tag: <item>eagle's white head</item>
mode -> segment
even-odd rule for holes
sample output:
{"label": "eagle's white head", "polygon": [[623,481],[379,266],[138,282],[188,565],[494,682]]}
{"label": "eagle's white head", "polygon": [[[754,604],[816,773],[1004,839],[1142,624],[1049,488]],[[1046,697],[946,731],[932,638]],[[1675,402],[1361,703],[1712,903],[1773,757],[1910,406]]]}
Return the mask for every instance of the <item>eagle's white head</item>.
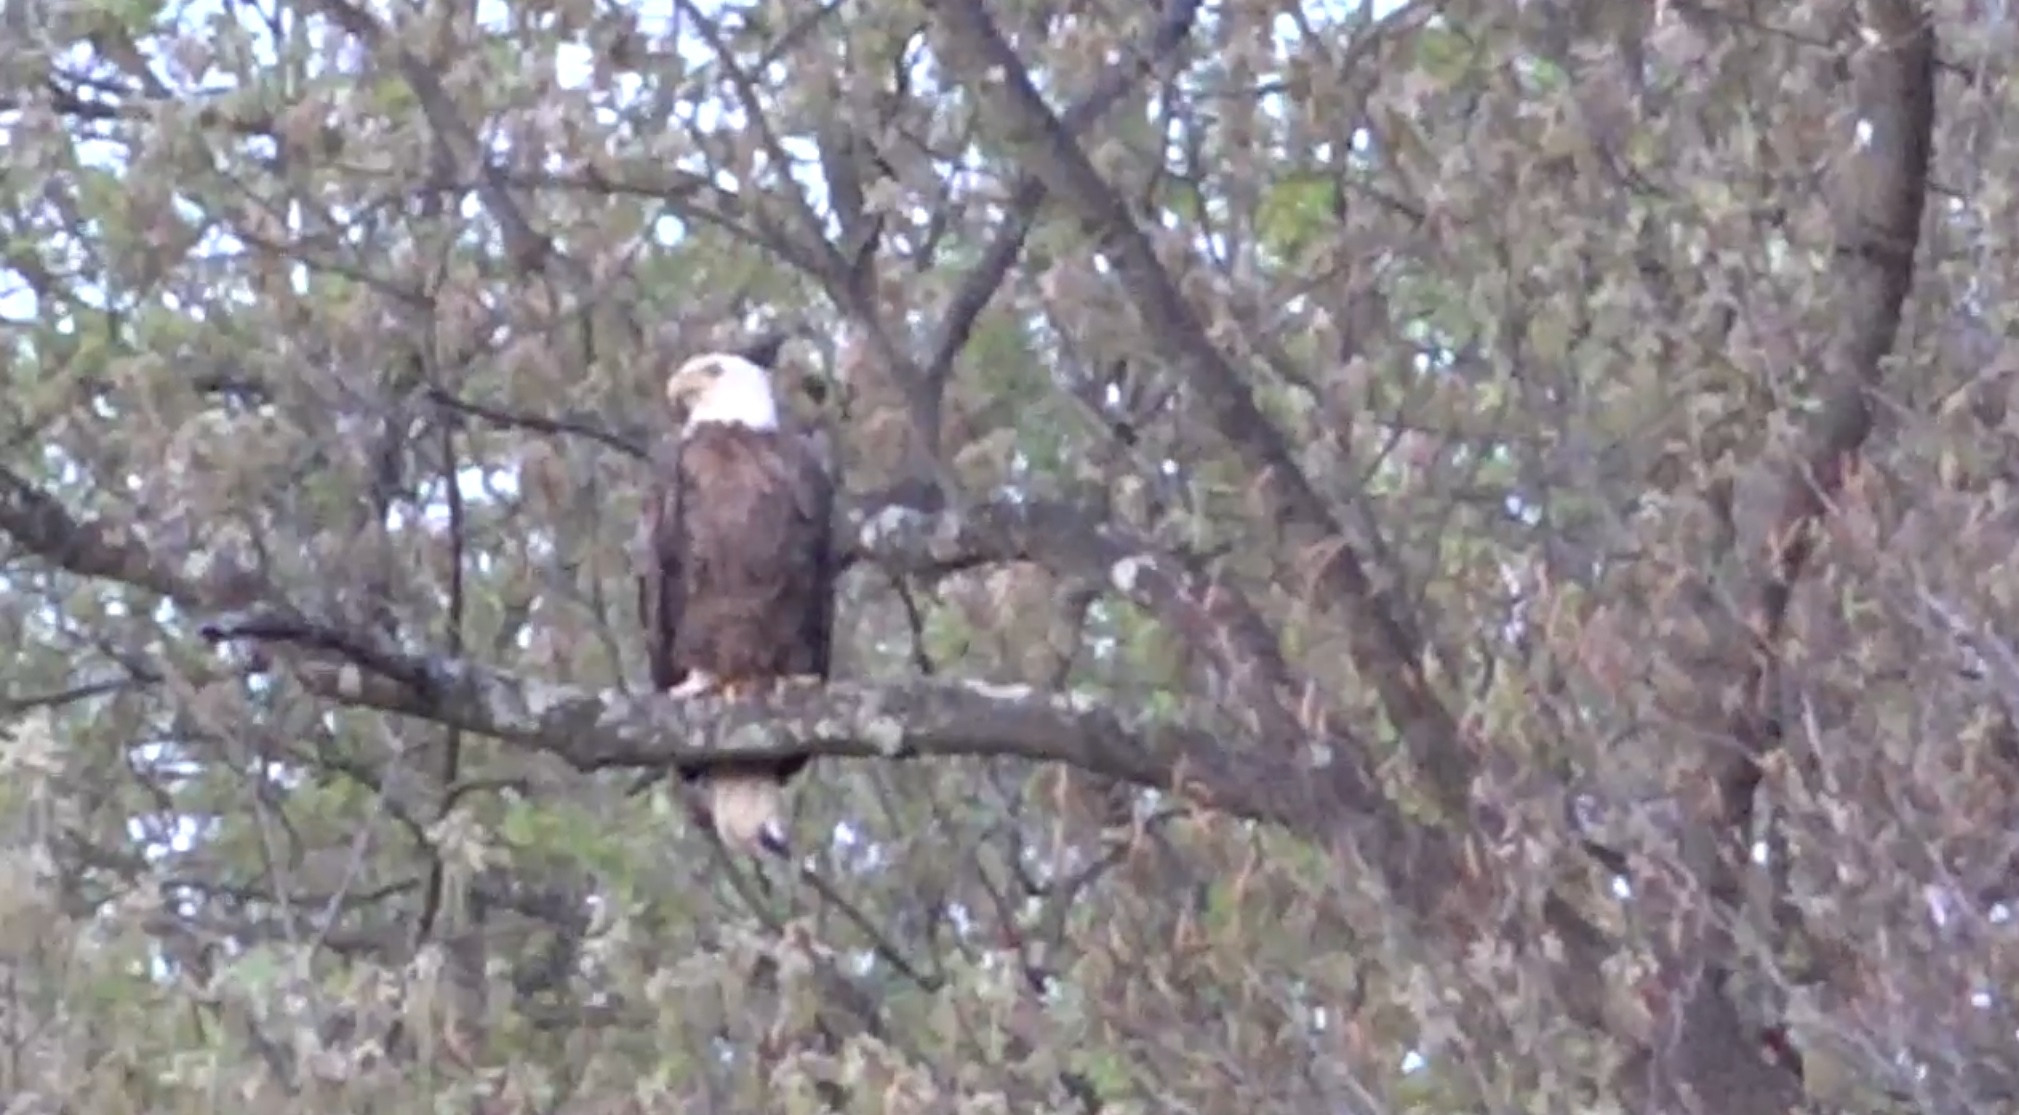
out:
{"label": "eagle's white head", "polygon": [[688,360],[666,382],[666,398],[671,406],[686,413],[685,427],[688,431],[703,423],[739,425],[757,430],[775,430],[780,427],[779,410],[768,370],[741,356],[725,353],[709,353]]}

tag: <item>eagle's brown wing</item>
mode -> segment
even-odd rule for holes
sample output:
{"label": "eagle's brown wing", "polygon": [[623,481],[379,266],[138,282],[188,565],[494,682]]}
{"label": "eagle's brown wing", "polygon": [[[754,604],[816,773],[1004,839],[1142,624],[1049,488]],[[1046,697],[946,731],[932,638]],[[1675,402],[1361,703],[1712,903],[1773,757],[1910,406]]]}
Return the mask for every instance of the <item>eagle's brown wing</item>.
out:
{"label": "eagle's brown wing", "polygon": [[685,680],[686,671],[676,664],[675,646],[685,608],[686,575],[682,564],[685,550],[683,508],[685,484],[676,446],[663,445],[655,449],[652,460],[653,476],[645,504],[640,540],[645,560],[644,572],[638,578],[639,614],[647,648],[651,682],[655,690],[671,689]]}
{"label": "eagle's brown wing", "polygon": [[798,553],[802,567],[797,573],[816,586],[814,606],[805,611],[799,635],[804,645],[801,672],[827,680],[831,675],[836,605],[844,551],[836,536],[836,511],[839,488],[836,457],[827,430],[811,424],[788,431],[786,464],[790,472],[788,480],[798,518],[797,532],[805,540]]}

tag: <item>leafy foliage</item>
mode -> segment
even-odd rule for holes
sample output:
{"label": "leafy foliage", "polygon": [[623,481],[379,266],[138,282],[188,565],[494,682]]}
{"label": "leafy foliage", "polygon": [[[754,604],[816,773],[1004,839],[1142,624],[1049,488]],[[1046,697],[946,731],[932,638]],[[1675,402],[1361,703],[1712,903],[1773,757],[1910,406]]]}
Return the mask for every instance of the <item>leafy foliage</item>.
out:
{"label": "leafy foliage", "polygon": [[[377,1112],[1627,1110],[2003,1110],[2014,1102],[2010,810],[2015,777],[2010,400],[2011,81],[1997,4],[1624,5],[929,2],[502,5],[117,1],[0,5],[0,314],[6,339],[0,437],[0,961],[7,989],[0,1091],[35,1110]],[[790,384],[841,435],[859,559],[843,583],[843,687],[793,706],[677,712],[618,697],[643,681],[629,553],[664,375],[687,354],[788,327]],[[634,793],[640,722],[697,749],[785,742],[824,752],[793,796],[800,864],[732,859],[661,789]]]}

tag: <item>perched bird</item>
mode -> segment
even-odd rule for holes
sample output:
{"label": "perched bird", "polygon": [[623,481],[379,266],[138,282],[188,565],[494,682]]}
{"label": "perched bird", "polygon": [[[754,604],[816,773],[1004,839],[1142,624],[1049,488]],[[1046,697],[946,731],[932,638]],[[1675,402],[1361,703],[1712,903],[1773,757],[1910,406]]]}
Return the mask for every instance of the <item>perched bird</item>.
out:
{"label": "perched bird", "polygon": [[[832,522],[837,493],[835,460],[823,430],[792,415],[774,388],[772,367],[781,343],[774,337],[741,353],[712,353],[690,359],[666,381],[666,399],[682,425],[669,453],[660,454],[646,511],[647,568],[640,580],[640,606],[654,687],[684,699],[707,695],[734,698],[760,695],[776,685],[824,683],[829,678],[837,583],[841,565]],[[808,756],[777,761],[692,763],[677,770],[684,780],[700,782],[715,831],[733,848],[786,852],[782,788],[810,762]]]}

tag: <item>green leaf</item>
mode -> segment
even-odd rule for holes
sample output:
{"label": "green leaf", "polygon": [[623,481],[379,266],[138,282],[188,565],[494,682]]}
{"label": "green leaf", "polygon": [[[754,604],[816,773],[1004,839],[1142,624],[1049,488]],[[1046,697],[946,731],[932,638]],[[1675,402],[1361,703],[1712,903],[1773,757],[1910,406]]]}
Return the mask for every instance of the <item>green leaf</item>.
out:
{"label": "green leaf", "polygon": [[1275,183],[1265,191],[1260,201],[1257,225],[1263,244],[1273,254],[1286,260],[1299,260],[1313,243],[1330,231],[1335,223],[1332,211],[1335,187],[1330,182],[1318,179],[1293,180]]}

